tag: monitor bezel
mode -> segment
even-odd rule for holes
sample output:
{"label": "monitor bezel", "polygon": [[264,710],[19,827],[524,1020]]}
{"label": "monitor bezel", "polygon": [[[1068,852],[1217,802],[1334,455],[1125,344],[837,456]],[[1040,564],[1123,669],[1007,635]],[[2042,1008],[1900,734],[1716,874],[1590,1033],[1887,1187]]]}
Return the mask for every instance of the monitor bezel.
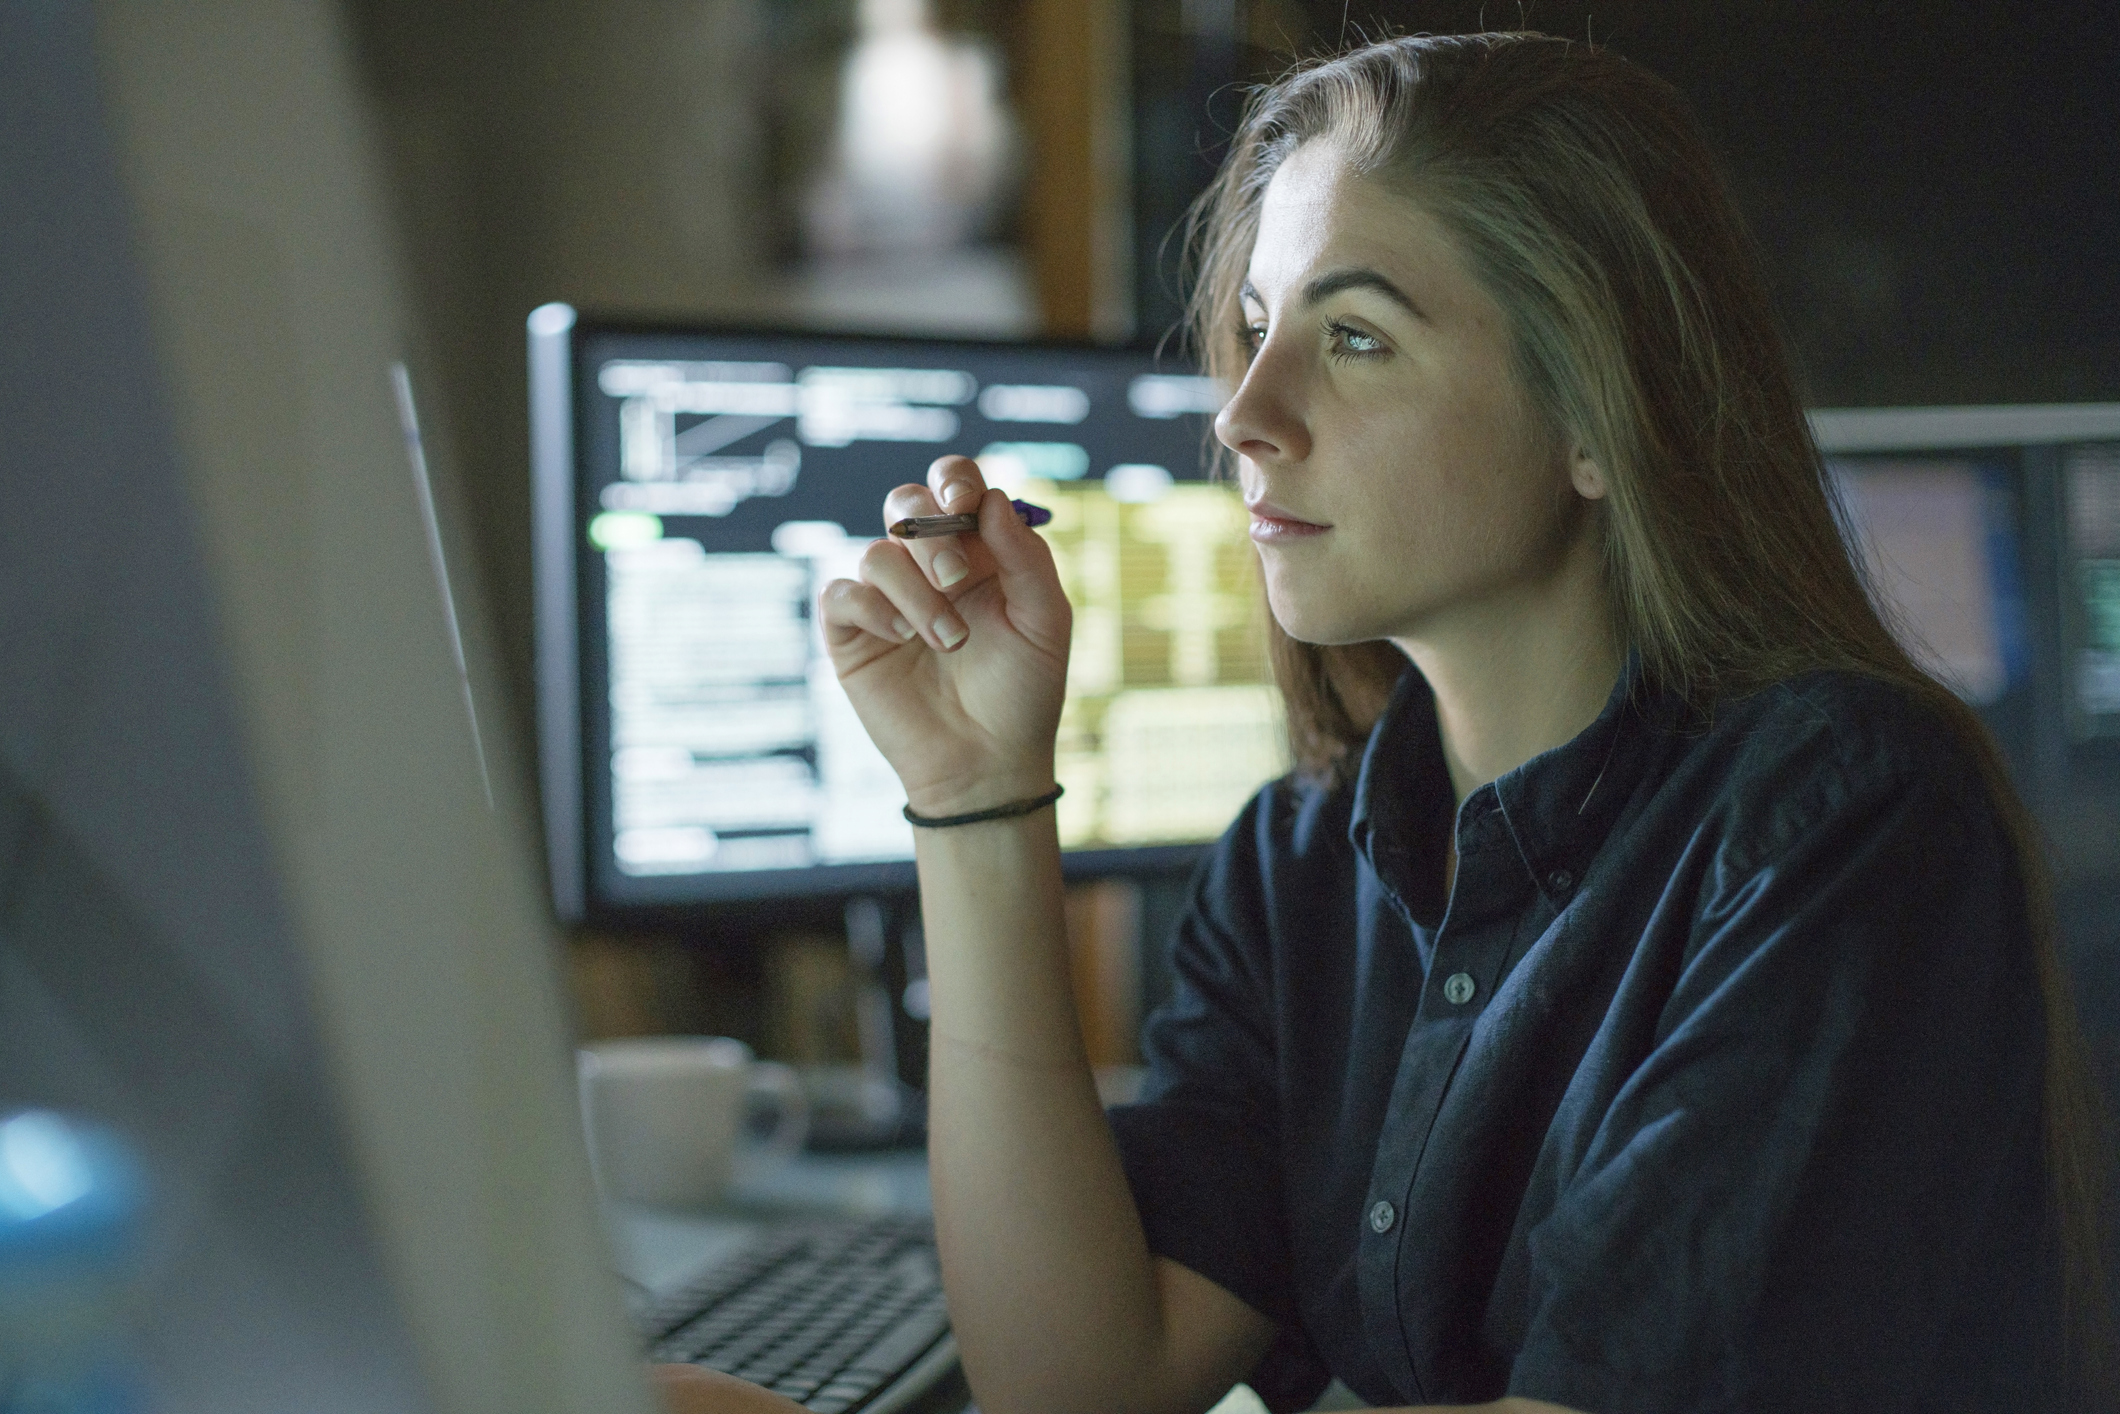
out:
{"label": "monitor bezel", "polygon": [[[826,340],[850,345],[921,345],[978,352],[1048,352],[1161,359],[1163,352],[1068,338],[1004,339],[680,320],[587,311],[556,303],[539,306],[528,316],[537,717],[541,800],[554,909],[565,922],[618,930],[664,929],[699,922],[699,910],[910,892],[918,887],[913,860],[896,860],[685,876],[695,896],[683,902],[615,900],[598,895],[586,785],[591,770],[587,675],[589,617],[602,609],[590,603],[574,558],[581,538],[581,486],[591,470],[576,432],[596,391],[579,352],[590,335]],[[1072,882],[1109,877],[1182,874],[1195,869],[1213,841],[1062,851],[1063,877]]]}

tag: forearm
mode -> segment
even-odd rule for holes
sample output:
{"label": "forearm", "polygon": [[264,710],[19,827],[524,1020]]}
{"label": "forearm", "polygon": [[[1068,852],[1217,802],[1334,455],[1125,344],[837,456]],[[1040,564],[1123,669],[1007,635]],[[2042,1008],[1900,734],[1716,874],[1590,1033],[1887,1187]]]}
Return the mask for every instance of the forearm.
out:
{"label": "forearm", "polygon": [[[989,1414],[1123,1413],[1203,1408],[1243,1370],[1211,1382],[1265,1346],[1264,1319],[1202,1277],[1150,1257],[1082,1049],[1065,951],[1058,842],[1053,811],[1041,808],[1026,816],[916,831],[932,1007],[931,1162],[945,1280],[966,1371]],[[943,457],[929,469],[929,486],[901,486],[887,499],[885,520],[977,508],[979,534],[932,541],[876,541],[863,553],[859,581],[834,580],[818,599],[827,650],[864,726],[905,787],[910,808],[931,818],[973,813],[1049,791],[1073,622],[1051,551],[965,457]]]}
{"label": "forearm", "polygon": [[920,833],[917,846],[931,986],[930,1143],[938,1234],[953,1317],[968,1376],[989,1414],[1142,1408],[1157,1400],[1162,1317],[1155,1272],[1083,1051],[1069,980],[1054,815],[1044,810],[1021,820]]}

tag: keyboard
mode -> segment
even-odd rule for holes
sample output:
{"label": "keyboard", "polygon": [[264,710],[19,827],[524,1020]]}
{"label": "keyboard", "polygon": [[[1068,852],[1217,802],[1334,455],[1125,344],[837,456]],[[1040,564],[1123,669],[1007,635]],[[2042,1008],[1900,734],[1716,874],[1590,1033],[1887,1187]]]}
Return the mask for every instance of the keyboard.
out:
{"label": "keyboard", "polygon": [[680,1287],[660,1294],[633,1313],[654,1362],[701,1364],[775,1390],[817,1414],[888,1414],[924,1392],[956,1364],[930,1221],[895,1217],[865,1220],[797,1220],[778,1224]]}

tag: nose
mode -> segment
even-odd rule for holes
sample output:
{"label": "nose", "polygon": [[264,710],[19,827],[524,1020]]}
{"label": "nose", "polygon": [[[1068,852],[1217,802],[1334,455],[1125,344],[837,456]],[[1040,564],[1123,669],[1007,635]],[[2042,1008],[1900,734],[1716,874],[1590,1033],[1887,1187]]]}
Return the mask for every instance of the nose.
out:
{"label": "nose", "polygon": [[1223,445],[1252,462],[1303,462],[1312,448],[1301,406],[1300,376],[1270,333],[1252,361],[1234,395],[1215,416],[1214,432]]}

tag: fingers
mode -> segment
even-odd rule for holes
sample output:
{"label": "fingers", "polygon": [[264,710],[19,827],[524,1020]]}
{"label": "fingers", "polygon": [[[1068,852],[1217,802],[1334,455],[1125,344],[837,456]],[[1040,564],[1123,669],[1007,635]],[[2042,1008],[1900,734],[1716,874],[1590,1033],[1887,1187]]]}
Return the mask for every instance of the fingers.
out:
{"label": "fingers", "polygon": [[945,512],[952,514],[970,512],[977,508],[978,500],[988,488],[978,464],[973,458],[952,455],[937,459],[929,468],[927,483]]}
{"label": "fingers", "polygon": [[963,644],[969,629],[948,598],[932,584],[905,545],[886,539],[873,542],[862,556],[859,582],[843,580],[831,582],[820,596],[828,646],[836,650],[850,645],[858,634],[868,634],[896,646],[920,637],[938,651],[949,652]]}
{"label": "fingers", "polygon": [[911,642],[919,633],[880,590],[871,584],[841,579],[826,584],[818,600],[827,643],[834,647],[842,646],[864,633],[892,643]]}
{"label": "fingers", "polygon": [[[937,459],[929,468],[926,486],[907,485],[898,488],[886,499],[886,525],[905,517],[976,512],[986,485],[977,463],[971,458],[953,455]],[[906,542],[915,560],[936,587],[947,590],[991,570],[991,561],[976,540],[949,535]]]}
{"label": "fingers", "polygon": [[[971,537],[942,536],[895,542],[909,553],[912,560],[936,588],[946,590],[963,583],[976,572],[990,572],[991,564]],[[886,499],[884,513],[887,526],[908,517],[944,514],[930,488],[910,483],[894,489]]]}
{"label": "fingers", "polygon": [[[956,514],[976,511],[987,485],[976,461],[968,457],[950,456],[939,459],[930,466],[928,480],[944,513]],[[967,542],[961,537],[950,537],[950,547],[939,550],[928,566],[936,584],[947,587],[961,581],[988,558],[983,546],[975,548],[976,542]]]}
{"label": "fingers", "polygon": [[1043,537],[1019,520],[1006,494],[997,489],[988,489],[978,504],[981,546],[993,562],[1008,602],[1034,612],[1065,612],[1066,600],[1058,579],[1051,549]]}
{"label": "fingers", "polygon": [[952,599],[997,576],[1006,613],[1014,629],[1042,647],[1066,649],[1072,616],[1048,544],[1018,519],[1005,492],[988,487],[974,459],[952,456],[939,459],[929,468],[928,485],[901,485],[885,499],[886,526],[906,517],[969,513],[978,515],[978,534],[906,541],[888,537],[872,543],[862,555],[859,581],[841,580],[828,584],[818,600],[826,641],[842,670],[918,638],[941,653],[953,652],[967,640],[970,628]]}
{"label": "fingers", "polygon": [[943,652],[959,647],[967,635],[967,627],[946,596],[933,584],[905,545],[885,538],[872,543],[861,560],[861,581],[881,592],[894,608],[932,646]]}

